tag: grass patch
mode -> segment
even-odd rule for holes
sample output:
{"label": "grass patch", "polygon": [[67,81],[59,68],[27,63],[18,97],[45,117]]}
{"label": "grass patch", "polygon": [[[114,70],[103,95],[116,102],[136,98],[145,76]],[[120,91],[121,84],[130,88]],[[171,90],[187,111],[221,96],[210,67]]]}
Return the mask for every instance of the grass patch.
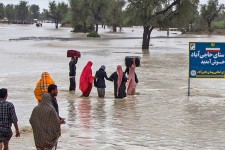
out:
{"label": "grass patch", "polygon": [[220,21],[218,22],[213,22],[212,24],[214,28],[219,29],[225,29],[225,21]]}

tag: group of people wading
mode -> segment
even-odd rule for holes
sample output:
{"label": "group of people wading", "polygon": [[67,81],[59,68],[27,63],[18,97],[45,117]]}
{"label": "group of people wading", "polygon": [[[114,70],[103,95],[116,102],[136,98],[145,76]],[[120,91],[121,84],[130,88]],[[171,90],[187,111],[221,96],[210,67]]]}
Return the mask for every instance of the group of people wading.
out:
{"label": "group of people wading", "polygon": [[[122,98],[126,97],[127,93],[129,95],[134,95],[138,81],[137,74],[136,76],[135,70],[136,66],[135,65],[135,58],[131,66],[126,68],[125,72],[123,72],[122,67],[123,66],[117,65],[117,70],[108,77],[106,71],[105,72],[106,67],[103,65],[100,67],[98,71],[97,70],[94,77],[92,74],[92,67],[93,63],[90,61],[88,61],[81,74],[79,82],[79,89],[81,90],[82,94],[81,96],[87,97],[90,95],[93,85],[97,88],[98,96],[102,98],[105,97],[105,91],[106,85],[105,80],[108,80],[114,82],[114,97],[117,98]],[[69,65],[70,70],[69,74],[70,78],[70,84],[69,91],[75,91],[76,89],[76,79],[75,81],[76,73],[76,66],[78,59],[79,58],[71,58]]]}
{"label": "group of people wading", "polygon": [[[59,109],[56,97],[57,97],[58,93],[57,86],[52,78],[48,72],[42,72],[41,79],[37,82],[34,94],[38,102],[38,104],[33,110],[29,121],[32,127],[33,131],[34,139],[37,150],[56,150],[58,141],[58,139],[61,135],[61,124],[66,124],[65,119],[59,116]],[[125,72],[123,72],[122,67],[118,64],[117,69],[109,78],[105,70],[106,68],[103,64],[96,73],[94,77],[92,74],[92,67],[93,63],[89,60],[83,69],[80,77],[79,84],[79,88],[81,91],[83,97],[88,97],[91,92],[93,84],[97,88],[98,96],[102,98],[105,97],[105,89],[106,87],[105,80],[108,80],[114,82],[114,98],[124,98],[127,94],[134,95],[136,91],[135,91],[138,81],[135,71],[136,64],[135,63],[135,59],[132,59],[133,63],[126,68]],[[16,137],[20,137],[20,133],[17,122],[18,121],[15,110],[14,105],[10,102],[7,101],[8,94],[7,89],[3,88],[0,91],[0,149],[8,150],[8,143],[12,136],[12,132],[11,127],[14,123],[16,133]],[[70,84],[69,91],[76,91],[76,65],[78,61],[78,58],[72,56],[69,66],[70,72],[69,70]]]}
{"label": "group of people wading", "polygon": [[[36,148],[41,150],[47,149],[51,150],[56,149],[57,145],[59,136],[60,138],[61,132],[60,125],[65,123],[65,119],[59,116],[59,110],[56,98],[58,91],[54,81],[48,72],[42,72],[41,79],[37,82],[36,87],[34,91],[35,96],[39,104],[34,108],[30,118],[30,122],[33,129],[34,139]],[[135,91],[138,81],[137,76],[135,72],[135,58],[131,66],[126,68],[125,72],[123,72],[122,67],[118,64],[117,69],[109,78],[105,70],[106,68],[103,64],[96,72],[95,76],[92,75],[92,67],[93,63],[89,60],[81,72],[79,83],[79,88],[82,93],[81,97],[87,97],[90,95],[93,85],[97,88],[98,96],[104,99],[105,95],[105,89],[106,87],[105,80],[108,80],[114,82],[114,98],[124,98],[127,94],[131,95],[135,95]],[[69,63],[69,76],[70,82],[69,91],[74,91],[75,93],[76,87],[76,65],[78,61],[78,57],[72,57]],[[127,85],[127,90],[125,89]]]}

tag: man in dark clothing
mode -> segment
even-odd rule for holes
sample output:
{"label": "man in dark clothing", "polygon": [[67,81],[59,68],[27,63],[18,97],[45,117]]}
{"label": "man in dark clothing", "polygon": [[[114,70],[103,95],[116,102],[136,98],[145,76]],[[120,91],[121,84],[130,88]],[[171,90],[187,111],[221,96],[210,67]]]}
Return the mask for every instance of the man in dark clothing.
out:
{"label": "man in dark clothing", "polygon": [[96,71],[94,83],[94,86],[97,87],[98,97],[104,97],[105,95],[105,90],[106,86],[105,83],[105,79],[109,80],[105,71],[105,67],[103,64],[100,69],[97,71]]}
{"label": "man in dark clothing", "polygon": [[76,74],[76,66],[78,59],[79,58],[73,57],[72,57],[70,62],[69,63],[69,72],[70,84],[69,91],[75,91],[76,87],[76,82],[75,78]]}
{"label": "man in dark clothing", "polygon": [[[61,124],[65,124],[66,122],[65,123],[65,118],[60,117],[59,114],[59,110],[57,101],[56,97],[58,94],[57,85],[53,84],[52,84],[48,86],[48,93],[50,94],[51,98],[51,100],[52,104],[56,111],[59,117]],[[56,146],[55,144],[53,149],[56,150],[57,146],[58,141],[57,143],[56,141]]]}
{"label": "man in dark clothing", "polygon": [[[57,101],[56,97],[58,94],[57,85],[53,84],[52,84],[48,86],[48,92],[51,96],[51,100],[52,104],[56,111],[58,115],[59,115],[59,110]],[[65,124],[65,119],[60,117],[60,115],[59,117],[61,122],[61,124]]]}
{"label": "man in dark clothing", "polygon": [[12,132],[11,127],[13,123],[15,128],[16,133],[16,137],[19,137],[20,135],[20,134],[17,122],[18,121],[15,110],[14,105],[10,102],[6,101],[8,94],[7,89],[3,88],[1,89],[0,90],[0,150],[5,149],[3,150],[8,150],[8,148],[9,140],[10,140],[12,136]]}

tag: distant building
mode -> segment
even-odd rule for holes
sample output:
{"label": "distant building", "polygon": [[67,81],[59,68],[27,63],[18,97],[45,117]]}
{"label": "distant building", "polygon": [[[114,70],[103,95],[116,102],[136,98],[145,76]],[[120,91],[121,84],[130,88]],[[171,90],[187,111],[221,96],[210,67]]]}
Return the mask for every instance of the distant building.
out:
{"label": "distant building", "polygon": [[38,19],[33,19],[34,24],[35,23],[38,23]]}

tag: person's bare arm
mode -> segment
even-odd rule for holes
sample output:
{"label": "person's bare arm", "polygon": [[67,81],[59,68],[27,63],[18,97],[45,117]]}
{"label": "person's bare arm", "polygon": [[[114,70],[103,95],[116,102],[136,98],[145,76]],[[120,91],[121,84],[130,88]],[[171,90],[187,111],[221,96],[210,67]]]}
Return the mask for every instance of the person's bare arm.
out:
{"label": "person's bare arm", "polygon": [[19,133],[18,123],[16,122],[14,123],[13,123],[15,128],[16,134],[15,136],[18,137],[20,137],[20,131]]}

